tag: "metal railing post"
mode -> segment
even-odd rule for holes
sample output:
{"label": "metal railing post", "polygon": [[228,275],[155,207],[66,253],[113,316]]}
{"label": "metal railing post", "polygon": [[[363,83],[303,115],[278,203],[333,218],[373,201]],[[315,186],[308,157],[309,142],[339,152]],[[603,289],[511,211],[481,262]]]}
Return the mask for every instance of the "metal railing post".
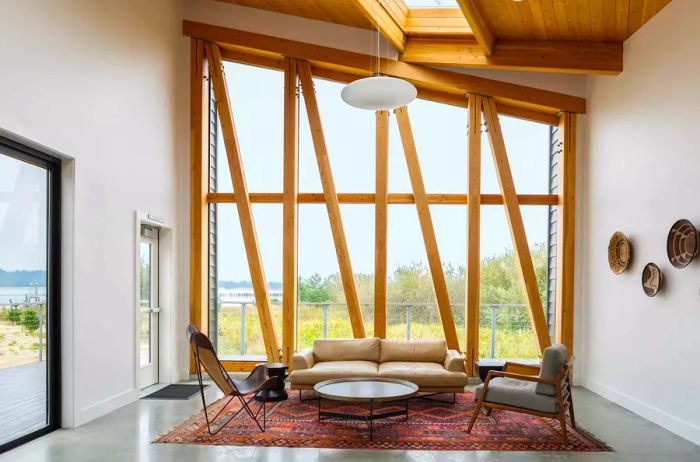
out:
{"label": "metal railing post", "polygon": [[242,356],[245,355],[245,351],[246,329],[246,307],[247,303],[243,302],[245,303],[241,303],[241,322],[240,345],[240,353]]}
{"label": "metal railing post", "polygon": [[407,340],[411,340],[411,323],[412,307],[409,303],[409,305],[406,305],[406,326],[407,324],[406,332],[406,336]]}
{"label": "metal railing post", "polygon": [[43,315],[42,311],[41,306],[38,306],[39,324],[39,334],[38,332],[39,340],[39,362],[43,361]]}
{"label": "metal railing post", "polygon": [[328,326],[329,308],[329,304],[324,304],[323,307],[323,337],[324,339],[328,338]]}
{"label": "metal railing post", "polygon": [[491,327],[490,350],[490,357],[495,359],[495,354],[496,332],[496,306],[492,305],[491,307]]}

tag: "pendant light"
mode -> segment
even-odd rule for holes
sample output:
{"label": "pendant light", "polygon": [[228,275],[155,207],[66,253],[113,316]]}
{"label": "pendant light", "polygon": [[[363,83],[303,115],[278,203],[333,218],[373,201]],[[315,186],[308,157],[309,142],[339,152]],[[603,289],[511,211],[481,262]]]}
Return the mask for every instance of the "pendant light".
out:
{"label": "pendant light", "polygon": [[417,97],[417,89],[409,82],[402,79],[380,75],[379,32],[377,28],[376,37],[377,46],[376,51],[376,70],[373,76],[354,81],[346,85],[341,92],[341,98],[348,104],[357,108],[369,110],[389,110],[409,104]]}

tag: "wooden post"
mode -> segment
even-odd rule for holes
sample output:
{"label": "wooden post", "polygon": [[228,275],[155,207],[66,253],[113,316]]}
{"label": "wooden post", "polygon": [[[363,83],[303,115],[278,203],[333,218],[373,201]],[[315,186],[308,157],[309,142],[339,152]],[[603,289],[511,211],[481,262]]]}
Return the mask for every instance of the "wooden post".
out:
{"label": "wooden post", "polygon": [[574,113],[563,113],[560,117],[560,123],[559,128],[562,147],[559,160],[559,178],[558,191],[559,199],[557,227],[557,274],[555,330],[557,342],[562,343],[567,347],[569,354],[573,356],[574,318],[575,226],[575,188],[576,166],[576,118]]}
{"label": "wooden post", "polygon": [[468,145],[468,220],[467,245],[465,326],[466,332],[466,368],[469,376],[476,375],[475,364],[479,357],[479,321],[480,299],[480,225],[481,189],[481,142],[482,98],[479,94],[468,94],[469,104]]}
{"label": "wooden post", "polygon": [[270,362],[276,362],[280,360],[280,351],[270,307],[268,290],[256,234],[251,204],[249,198],[231,106],[219,48],[216,44],[206,43],[206,50],[210,65],[211,75],[224,142],[232,180],[243,240],[249,267],[267,357]]}
{"label": "wooden post", "polygon": [[[209,86],[208,75],[208,64],[205,56],[204,41],[197,39],[191,39],[191,100],[190,129],[190,252],[189,283],[190,295],[189,300],[190,322],[208,334],[208,205],[207,199],[209,174],[208,129],[209,120],[208,115]],[[194,360],[190,357],[190,372],[194,373]]]}
{"label": "wooden post", "polygon": [[396,115],[416,205],[418,215],[434,286],[435,294],[446,342],[449,349],[460,351],[459,343],[444,275],[429,207],[429,203],[425,189],[407,108],[402,107],[395,110]]}
{"label": "wooden post", "polygon": [[482,103],[495,165],[514,247],[514,253],[518,261],[520,277],[524,287],[531,323],[536,337],[538,348],[540,353],[551,344],[538,287],[532,259],[525,231],[524,225],[509,163],[495,103],[492,98],[484,98]]}
{"label": "wooden post", "polygon": [[388,111],[376,111],[376,152],[375,185],[375,257],[374,298],[375,302],[374,313],[374,336],[380,338],[386,338],[387,316],[387,244],[388,222],[388,157],[389,115]]}
{"label": "wooden post", "polygon": [[317,102],[309,63],[301,60],[299,68],[299,73],[313,142],[323,189],[324,200],[326,204],[342,282],[354,338],[365,338],[365,332],[361,310],[350,259],[334,182]]}
{"label": "wooden post", "polygon": [[297,261],[298,225],[298,207],[297,203],[298,183],[298,131],[297,60],[290,58],[285,58],[284,126],[284,157],[283,202],[283,272],[282,276],[283,292],[283,319],[282,328],[283,362],[287,364],[291,373],[292,363],[291,359],[296,348],[297,292],[298,284]]}

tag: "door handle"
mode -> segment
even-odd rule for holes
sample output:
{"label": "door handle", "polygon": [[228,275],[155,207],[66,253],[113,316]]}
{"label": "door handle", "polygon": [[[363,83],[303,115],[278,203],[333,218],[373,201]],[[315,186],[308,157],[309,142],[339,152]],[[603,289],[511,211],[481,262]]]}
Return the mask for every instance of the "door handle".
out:
{"label": "door handle", "polygon": [[140,311],[143,314],[158,313],[160,312],[160,308],[141,308]]}

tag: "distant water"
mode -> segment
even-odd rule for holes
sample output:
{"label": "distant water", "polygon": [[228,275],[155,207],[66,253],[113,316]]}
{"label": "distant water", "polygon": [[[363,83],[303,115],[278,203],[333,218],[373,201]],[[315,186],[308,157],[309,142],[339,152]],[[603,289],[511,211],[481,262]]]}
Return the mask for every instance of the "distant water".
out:
{"label": "distant water", "polygon": [[29,297],[34,297],[38,295],[42,303],[46,298],[46,287],[0,287],[0,304],[21,303],[25,301]]}

